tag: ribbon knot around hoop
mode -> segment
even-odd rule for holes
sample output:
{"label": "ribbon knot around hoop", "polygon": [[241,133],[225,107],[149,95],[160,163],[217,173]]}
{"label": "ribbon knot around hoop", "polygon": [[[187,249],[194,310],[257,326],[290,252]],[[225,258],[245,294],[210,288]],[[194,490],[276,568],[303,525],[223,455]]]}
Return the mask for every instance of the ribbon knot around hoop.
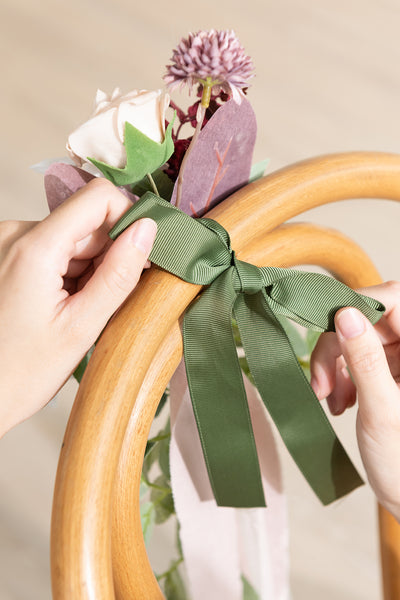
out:
{"label": "ribbon knot around hoop", "polygon": [[236,281],[234,283],[235,291],[248,294],[254,294],[260,292],[265,286],[261,273],[258,267],[248,263],[238,260],[233,251],[233,265],[235,268]]}
{"label": "ribbon knot around hoop", "polygon": [[120,219],[109,235],[114,239],[133,222],[143,217],[150,217],[158,223],[157,237],[149,258],[152,262],[189,282],[208,286],[186,311],[183,322],[184,355],[191,398],[210,480],[218,505],[241,507],[265,506],[258,460],[231,320],[236,320],[249,368],[262,399],[276,425],[285,444],[303,474],[321,501],[326,505],[363,483],[360,477],[334,432],[320,404],[302,371],[286,333],[277,316],[287,317],[304,326],[321,331],[334,331],[334,316],[339,307],[355,306],[375,324],[386,310],[378,301],[359,294],[333,278],[320,274],[273,267],[257,267],[236,258],[227,231],[216,222],[207,218],[193,219],[152,193],[147,193]]}

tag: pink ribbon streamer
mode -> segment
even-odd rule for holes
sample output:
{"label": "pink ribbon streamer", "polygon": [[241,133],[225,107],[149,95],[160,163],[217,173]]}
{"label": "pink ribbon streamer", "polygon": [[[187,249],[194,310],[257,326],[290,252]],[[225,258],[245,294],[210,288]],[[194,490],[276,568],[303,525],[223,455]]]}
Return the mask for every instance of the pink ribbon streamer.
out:
{"label": "pink ribbon streamer", "polygon": [[211,490],[188,390],[184,366],[182,362],[171,381],[170,388],[171,418],[171,440],[170,459],[171,477],[176,513],[181,526],[180,533],[192,600],[220,600],[225,597],[231,600],[242,600],[243,594],[241,575],[245,576],[257,592],[261,600],[286,600],[290,599],[289,582],[288,524],[286,502],[282,489],[282,479],[279,458],[270,421],[255,389],[245,377],[245,385],[260,463],[264,491],[268,508],[238,509],[217,506]]}

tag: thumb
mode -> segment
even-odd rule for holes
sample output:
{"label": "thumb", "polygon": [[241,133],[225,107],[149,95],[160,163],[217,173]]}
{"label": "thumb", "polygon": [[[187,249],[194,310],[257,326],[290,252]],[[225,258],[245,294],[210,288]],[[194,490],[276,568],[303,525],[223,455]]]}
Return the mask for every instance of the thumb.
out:
{"label": "thumb", "polygon": [[105,255],[103,261],[81,291],[70,298],[74,304],[72,311],[79,314],[87,316],[87,331],[98,335],[109,319],[136,286],[151,250],[157,231],[157,225],[153,220],[145,218],[136,222],[128,228],[114,241]]}
{"label": "thumb", "polygon": [[380,414],[384,418],[395,398],[398,403],[398,391],[397,386],[391,374],[386,358],[385,352],[377,333],[371,324],[361,312],[354,308],[346,308],[339,311],[335,318],[336,330],[340,346],[358,392],[359,410],[364,418],[376,420]]}

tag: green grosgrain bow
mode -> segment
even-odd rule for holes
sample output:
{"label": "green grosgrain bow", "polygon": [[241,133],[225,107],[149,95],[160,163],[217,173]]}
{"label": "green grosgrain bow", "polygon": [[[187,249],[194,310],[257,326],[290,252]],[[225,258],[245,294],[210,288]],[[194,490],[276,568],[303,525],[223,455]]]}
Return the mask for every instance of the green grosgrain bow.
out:
{"label": "green grosgrain bow", "polygon": [[257,267],[237,259],[231,247],[228,232],[215,221],[206,218],[194,219],[152,193],[146,193],[120,220],[109,233],[113,240],[133,222],[143,217],[150,217],[158,223],[158,234],[149,258],[152,262],[188,282],[209,286],[186,310],[183,323],[184,356],[190,392],[209,477],[217,503],[223,506],[246,507],[265,506],[259,466],[247,401],[232,328],[232,316],[236,320],[249,367],[261,397],[293,458],[322,503],[327,504],[352,490],[363,482],[335,434],[301,368],[288,338],[276,315],[283,315],[304,326],[321,331],[333,331],[335,311],[344,306],[355,306],[373,323],[378,321],[385,309],[378,301],[359,294],[333,278],[321,274],[271,267]]}

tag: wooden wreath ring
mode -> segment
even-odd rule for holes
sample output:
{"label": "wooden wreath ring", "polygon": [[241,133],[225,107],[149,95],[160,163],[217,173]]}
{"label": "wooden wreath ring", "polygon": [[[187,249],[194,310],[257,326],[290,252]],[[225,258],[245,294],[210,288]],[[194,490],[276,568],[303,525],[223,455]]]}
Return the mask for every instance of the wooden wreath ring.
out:
{"label": "wooden wreath ring", "polygon": [[[77,395],[65,435],[58,468],[53,507],[51,548],[53,597],[57,600],[82,599],[103,600],[154,599],[163,597],[149,565],[140,527],[139,504],[139,480],[145,445],[159,395],[179,361],[182,351],[177,320],[200,289],[156,268],[152,268],[106,329],[94,353]],[[352,243],[339,236],[335,245],[333,235],[312,226],[287,226],[268,234],[273,229],[291,217],[319,205],[343,199],[368,197],[400,200],[400,157],[396,155],[369,153],[350,153],[317,158],[288,167],[243,188],[212,210],[208,216],[219,221],[231,234],[232,244],[241,260],[287,266],[304,262],[322,265],[352,286],[364,286],[379,282],[379,276],[366,255]],[[385,600],[400,598],[400,528],[382,508],[380,514]],[[321,256],[324,236],[332,237]],[[275,238],[275,254],[269,251]],[[305,227],[303,236],[298,227]]]}

